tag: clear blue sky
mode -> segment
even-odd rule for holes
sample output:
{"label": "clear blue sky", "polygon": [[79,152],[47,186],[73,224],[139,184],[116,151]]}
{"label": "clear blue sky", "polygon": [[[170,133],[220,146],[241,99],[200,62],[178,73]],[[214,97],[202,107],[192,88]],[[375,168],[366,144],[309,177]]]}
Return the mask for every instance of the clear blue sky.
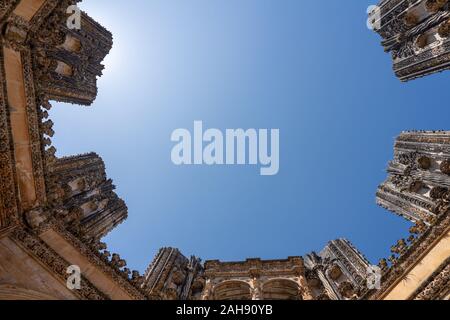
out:
{"label": "clear blue sky", "polygon": [[[206,259],[241,260],[250,257],[273,259],[319,251],[331,239],[347,237],[373,262],[389,255],[389,247],[407,234],[409,223],[375,205],[375,189],[386,177],[384,169],[392,157],[394,138],[404,129],[444,129],[448,123],[448,72],[405,84],[399,82],[392,74],[390,56],[384,53],[378,36],[366,28],[366,8],[373,1],[227,0],[135,0],[131,1],[85,0],[81,7],[114,34],[114,48],[106,60],[106,70],[99,82],[99,97],[90,108],[59,104],[51,112],[56,132],[54,143],[60,156],[96,151],[105,159],[108,173],[129,206],[129,219],[107,238],[110,249],[121,254],[130,267],[143,271],[161,246],[179,247],[185,255],[196,255]],[[194,120],[202,120],[208,128],[280,128],[280,174],[264,178],[255,167],[175,167],[170,160],[172,130],[179,128],[191,128]]]}

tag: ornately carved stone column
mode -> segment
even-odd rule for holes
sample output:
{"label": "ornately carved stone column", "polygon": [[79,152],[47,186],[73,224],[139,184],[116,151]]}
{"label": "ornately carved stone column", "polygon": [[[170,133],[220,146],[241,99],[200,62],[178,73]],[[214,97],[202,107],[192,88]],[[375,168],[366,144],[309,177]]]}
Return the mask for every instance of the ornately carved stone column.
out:
{"label": "ornately carved stone column", "polygon": [[252,296],[252,300],[261,300],[263,299],[263,295],[260,281],[259,281],[258,277],[254,277],[251,281]]}
{"label": "ornately carved stone column", "polygon": [[212,281],[209,279],[207,279],[202,293],[201,296],[200,300],[210,300],[211,298],[213,285],[212,287]]}
{"label": "ornately carved stone column", "polygon": [[419,0],[415,1],[405,0],[382,0],[377,8],[371,14],[370,19],[376,30],[383,38],[382,44],[387,52],[391,52],[396,75],[403,81],[407,81],[433,73],[449,69],[450,55],[450,44],[449,40],[450,32],[450,8],[448,0]]}
{"label": "ornately carved stone column", "polygon": [[298,285],[299,283],[300,290],[299,295],[302,299],[303,300],[314,300],[314,297],[312,292],[307,281],[306,281],[305,277],[301,276],[299,276]]}
{"label": "ornately carved stone column", "polygon": [[388,170],[389,175],[387,179],[379,188],[377,194],[377,204],[413,222],[423,222],[428,225],[440,215],[446,212],[449,207],[450,191],[450,132],[404,132],[397,139],[395,146],[395,153],[394,160],[389,163]]}

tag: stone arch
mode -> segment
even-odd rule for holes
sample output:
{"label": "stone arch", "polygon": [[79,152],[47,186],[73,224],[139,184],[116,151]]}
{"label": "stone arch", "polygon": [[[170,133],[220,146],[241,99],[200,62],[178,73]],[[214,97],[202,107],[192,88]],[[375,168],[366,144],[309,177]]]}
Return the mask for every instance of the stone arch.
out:
{"label": "stone arch", "polygon": [[274,279],[267,282],[263,284],[263,300],[301,300],[302,298],[300,292],[300,287],[298,283],[292,280],[286,279]]}
{"label": "stone arch", "polygon": [[24,288],[12,285],[0,285],[0,300],[10,300],[8,301],[15,300],[58,300],[57,298],[47,294],[29,289]]}
{"label": "stone arch", "polygon": [[213,296],[214,294],[214,300],[251,300],[251,288],[249,284],[243,281],[226,281],[221,283],[214,287]]}

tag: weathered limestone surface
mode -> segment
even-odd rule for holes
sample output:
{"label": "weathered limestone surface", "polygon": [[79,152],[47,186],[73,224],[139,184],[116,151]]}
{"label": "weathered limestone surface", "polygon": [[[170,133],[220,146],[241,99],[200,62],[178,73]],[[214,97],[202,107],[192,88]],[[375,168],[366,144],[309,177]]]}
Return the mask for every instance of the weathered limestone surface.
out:
{"label": "weathered limestone surface", "polygon": [[[0,238],[0,296],[4,300],[6,293],[10,299],[19,298],[27,298],[26,291],[31,292],[43,294],[45,298],[60,299],[78,299],[78,297],[68,290],[65,282],[59,281],[53,276],[51,272],[31,256],[16,243],[8,237]],[[25,291],[26,292],[19,292],[19,288]]]}

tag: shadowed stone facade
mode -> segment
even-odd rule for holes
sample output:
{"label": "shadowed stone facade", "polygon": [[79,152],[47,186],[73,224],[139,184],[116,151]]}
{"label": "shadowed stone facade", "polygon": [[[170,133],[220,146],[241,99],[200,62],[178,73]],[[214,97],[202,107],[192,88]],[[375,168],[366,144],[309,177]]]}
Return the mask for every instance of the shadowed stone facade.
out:
{"label": "shadowed stone facade", "polygon": [[[396,143],[394,161],[390,164],[388,180],[379,188],[378,201],[380,205],[415,222],[410,238],[401,240],[392,248],[393,256],[379,261],[382,274],[381,291],[367,287],[369,263],[348,240],[342,239],[331,241],[321,252],[280,260],[249,259],[241,262],[202,261],[196,257],[187,258],[176,248],[162,248],[144,274],[129,269],[125,260],[118,254],[109,252],[101,239],[127,218],[128,211],[125,202],[116,195],[112,181],[106,175],[104,162],[95,152],[57,159],[51,138],[54,134],[48,112],[51,100],[90,105],[97,95],[96,81],[103,68],[102,61],[112,47],[112,35],[88,16],[81,12],[81,30],[68,30],[66,9],[79,1],[59,0],[2,0],[0,6],[0,299],[26,299],[153,300],[168,299],[175,300],[286,299],[291,300],[404,299],[449,299],[449,191],[450,132],[403,133]],[[72,290],[67,287],[68,266],[78,265],[81,270],[81,288]],[[448,2],[434,1],[440,4],[433,14],[445,14]],[[396,35],[388,27],[384,27],[384,35]],[[394,1],[384,1],[384,9],[393,6]],[[405,79],[416,72],[405,69]],[[420,66],[423,75],[432,69]],[[399,52],[402,48],[392,45],[391,50]],[[428,31],[433,26],[426,24]]]}

